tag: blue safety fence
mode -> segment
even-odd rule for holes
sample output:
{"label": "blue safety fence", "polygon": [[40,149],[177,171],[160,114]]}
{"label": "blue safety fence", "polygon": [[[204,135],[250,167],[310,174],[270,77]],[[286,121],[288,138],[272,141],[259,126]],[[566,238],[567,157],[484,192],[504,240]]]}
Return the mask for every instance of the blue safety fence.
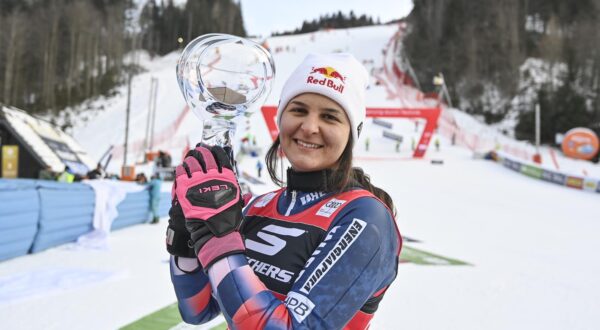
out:
{"label": "blue safety fence", "polygon": [[[55,246],[74,241],[80,236],[93,230],[93,218],[95,203],[95,192],[88,184],[74,183],[69,184],[50,181],[19,179],[0,179],[0,261],[31,253],[35,253]],[[116,207],[119,214],[112,224],[112,230],[147,222],[150,217],[150,197],[148,189],[137,192],[127,194],[125,199]],[[159,209],[159,217],[167,216],[170,206],[170,193],[165,192],[161,194]]]}
{"label": "blue safety fence", "polygon": [[166,216],[167,216],[171,206],[171,193],[167,192],[162,192],[161,195],[159,202],[159,213],[161,217]]}
{"label": "blue safety fence", "polygon": [[32,253],[38,252],[51,247],[74,241],[80,236],[92,230],[92,222],[95,204],[95,195],[93,189],[88,185],[77,183],[68,184],[50,181],[40,181],[37,182],[37,190],[39,195],[40,205],[40,210],[38,224],[38,229],[34,243],[31,250]]}
{"label": "blue safety fence", "polygon": [[32,245],[37,231],[40,206],[39,199],[34,180],[0,180],[0,260],[3,260],[26,254]]}
{"label": "blue safety fence", "polygon": [[148,222],[149,218],[150,204],[150,197],[148,189],[147,190],[134,193],[129,193],[124,201],[119,204],[117,208],[118,214],[117,218],[113,221],[111,229],[115,230],[137,224]]}

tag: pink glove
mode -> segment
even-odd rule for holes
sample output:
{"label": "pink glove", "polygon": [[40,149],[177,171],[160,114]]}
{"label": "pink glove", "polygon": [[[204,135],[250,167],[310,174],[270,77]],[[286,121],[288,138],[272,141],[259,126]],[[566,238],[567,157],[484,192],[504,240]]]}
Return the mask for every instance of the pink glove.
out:
{"label": "pink glove", "polygon": [[225,256],[246,251],[238,229],[243,218],[242,211],[244,201],[241,197],[240,188],[232,168],[231,161],[226,151],[220,147],[197,146],[194,150],[189,151],[183,163],[176,168],[175,195],[175,202],[172,207],[180,206],[185,217],[185,227],[190,232],[192,244],[200,262],[205,270],[214,262]]}

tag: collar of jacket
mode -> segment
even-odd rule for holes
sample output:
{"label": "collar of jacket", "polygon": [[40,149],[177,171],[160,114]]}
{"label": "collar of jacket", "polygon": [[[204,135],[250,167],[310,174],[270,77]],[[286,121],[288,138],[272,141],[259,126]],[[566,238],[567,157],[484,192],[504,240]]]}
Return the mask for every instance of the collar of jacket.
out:
{"label": "collar of jacket", "polygon": [[328,180],[331,175],[332,171],[328,169],[318,171],[308,172],[298,172],[292,169],[293,168],[288,168],[287,173],[287,189],[291,190],[295,190],[307,192],[318,191],[329,191],[328,186]]}

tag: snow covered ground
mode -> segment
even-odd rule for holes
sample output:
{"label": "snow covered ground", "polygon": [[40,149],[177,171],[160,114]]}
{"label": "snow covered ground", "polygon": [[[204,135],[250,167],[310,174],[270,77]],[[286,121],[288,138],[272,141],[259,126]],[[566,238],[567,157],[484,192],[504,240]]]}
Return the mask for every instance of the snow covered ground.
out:
{"label": "snow covered ground", "polygon": [[[467,262],[466,266],[400,264],[397,280],[387,293],[373,321],[372,329],[593,329],[599,325],[600,262],[594,253],[600,249],[598,211],[599,195],[566,188],[529,178],[487,161],[474,159],[470,150],[453,146],[441,136],[441,150],[436,152],[432,146],[423,160],[411,160],[410,139],[418,135],[411,120],[392,120],[394,131],[406,137],[398,154],[394,143],[381,137],[382,129],[368,121],[364,130],[371,141],[371,150],[366,153],[362,139],[356,147],[356,165],[363,167],[376,184],[391,193],[398,209],[398,225],[403,234],[421,241],[407,246]],[[164,240],[166,218],[158,225],[138,225],[111,233],[109,250],[85,250],[73,245],[67,245],[0,263],[0,329],[117,329],[176,301],[170,282]],[[192,144],[199,139],[199,120],[183,110],[185,104],[176,84],[174,72],[177,54],[143,62],[149,71],[136,77],[133,88],[131,142],[144,139],[150,77],[159,78],[157,136],[167,136],[156,141],[157,147],[170,150],[176,161],[188,138]],[[373,66],[381,65],[381,51],[396,28],[392,26],[322,32],[268,40],[271,48],[281,47],[285,51],[275,52],[278,74],[274,90],[267,103],[275,105],[284,78],[307,51],[352,51],[361,60],[374,60]],[[96,101],[105,107],[73,130],[75,137],[96,160],[110,144],[123,144],[124,93],[115,99]],[[248,127],[257,137],[258,144],[266,149],[270,140],[262,116],[258,113],[247,123],[240,124],[240,135]],[[394,106],[381,88],[373,87],[368,93],[370,106]],[[257,159],[247,156],[240,160],[240,169],[254,174]],[[263,193],[273,185],[252,185],[253,192]],[[115,173],[122,161],[117,158],[113,164]],[[139,156],[140,150],[133,150],[130,159]],[[432,159],[443,160],[443,164],[431,164]]]}

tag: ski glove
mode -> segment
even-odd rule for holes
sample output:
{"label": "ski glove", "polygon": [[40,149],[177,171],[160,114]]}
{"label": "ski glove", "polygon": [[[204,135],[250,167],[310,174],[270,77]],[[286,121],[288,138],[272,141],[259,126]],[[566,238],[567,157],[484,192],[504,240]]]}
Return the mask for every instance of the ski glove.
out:
{"label": "ski glove", "polygon": [[172,198],[171,207],[169,211],[169,218],[166,236],[166,244],[168,253],[177,257],[196,258],[196,254],[193,247],[189,247],[188,243],[191,239],[190,232],[187,230],[185,217],[182,209],[176,197],[175,190],[175,185],[173,185],[171,196]]}
{"label": "ski glove", "polygon": [[211,147],[200,145],[193,150],[189,151],[182,164],[176,168],[176,176],[175,187],[176,197],[185,217],[185,227],[190,233],[190,243],[205,271],[214,262],[228,255],[245,252],[245,247],[238,229],[243,218],[242,209],[244,203],[238,182],[232,168],[231,161],[227,153],[223,148],[216,146]]}

